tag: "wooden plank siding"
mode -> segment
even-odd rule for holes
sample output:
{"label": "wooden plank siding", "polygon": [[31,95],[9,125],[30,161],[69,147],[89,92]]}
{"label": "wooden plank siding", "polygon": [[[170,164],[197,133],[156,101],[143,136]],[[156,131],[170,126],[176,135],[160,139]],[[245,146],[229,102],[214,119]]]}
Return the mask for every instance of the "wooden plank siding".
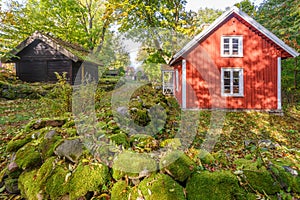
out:
{"label": "wooden plank siding", "polygon": [[[246,109],[266,109],[277,110],[277,58],[282,56],[283,51],[278,51],[279,47],[264,36],[260,34],[238,16],[233,16],[221,24],[197,46],[183,56],[187,61],[187,108],[191,109],[196,108],[206,109],[213,108]],[[243,68],[244,86],[244,96],[240,97],[221,97],[221,67],[239,68]],[[243,57],[221,57],[221,36],[243,36]],[[180,90],[175,92],[176,97],[181,104],[181,87]],[[176,64],[173,69],[179,69],[179,77],[181,77],[180,65]],[[179,82],[181,83],[181,78]]]}
{"label": "wooden plank siding", "polygon": [[69,78],[69,81],[71,84],[72,80],[70,77],[72,77],[72,61],[64,55],[51,47],[47,44],[42,41],[37,39],[35,40],[19,53],[15,55],[21,59],[15,59],[16,65],[16,73],[19,78],[23,81],[32,82],[56,82],[57,80],[56,76],[54,72],[59,72],[57,73],[61,74],[66,71]]}

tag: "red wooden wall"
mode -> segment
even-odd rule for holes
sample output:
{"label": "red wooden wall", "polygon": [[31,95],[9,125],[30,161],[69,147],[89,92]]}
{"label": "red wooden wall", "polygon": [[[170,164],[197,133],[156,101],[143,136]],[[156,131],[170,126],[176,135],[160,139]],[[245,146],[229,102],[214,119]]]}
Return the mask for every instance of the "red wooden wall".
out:
{"label": "red wooden wall", "polygon": [[[283,56],[283,52],[279,51],[279,47],[274,43],[260,33],[236,15],[231,18],[222,24],[206,38],[196,47],[183,57],[187,60],[187,108],[219,108],[242,109],[277,109],[277,58]],[[244,69],[244,97],[221,97],[221,81],[220,79],[222,67],[228,67],[233,68],[235,67]],[[221,57],[221,35],[243,35],[243,57],[239,58],[227,58]],[[181,88],[175,95],[181,105]],[[182,77],[180,64],[175,64],[175,69],[179,69],[179,77]],[[183,83],[179,79],[179,84]]]}

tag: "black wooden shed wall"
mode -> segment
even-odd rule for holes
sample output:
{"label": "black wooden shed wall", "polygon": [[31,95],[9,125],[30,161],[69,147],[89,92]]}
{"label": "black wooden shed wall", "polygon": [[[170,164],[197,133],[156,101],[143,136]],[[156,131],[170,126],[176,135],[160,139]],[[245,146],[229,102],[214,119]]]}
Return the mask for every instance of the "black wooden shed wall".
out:
{"label": "black wooden shed wall", "polygon": [[66,71],[70,83],[74,83],[72,79],[73,75],[72,74],[77,72],[79,64],[77,64],[77,70],[72,67],[76,65],[72,60],[61,53],[44,42],[38,39],[36,39],[30,44],[17,54],[18,59],[13,59],[16,63],[16,71],[17,75],[21,80],[29,82],[43,81],[46,82],[53,82],[57,81],[56,77],[54,72],[58,72],[60,74]]}

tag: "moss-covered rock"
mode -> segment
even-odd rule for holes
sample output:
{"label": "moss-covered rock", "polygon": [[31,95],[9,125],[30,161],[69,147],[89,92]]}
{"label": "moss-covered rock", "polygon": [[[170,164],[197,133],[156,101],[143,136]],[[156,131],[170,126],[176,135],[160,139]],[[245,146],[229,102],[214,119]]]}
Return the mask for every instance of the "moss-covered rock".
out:
{"label": "moss-covered rock", "polygon": [[15,137],[7,144],[6,149],[7,152],[15,152],[26,144],[30,142],[32,139],[31,135],[18,135]]}
{"label": "moss-covered rock", "polygon": [[113,166],[113,179],[118,180],[127,175],[127,176],[132,177],[139,177],[140,174],[146,171],[147,172],[155,172],[157,169],[157,164],[155,160],[154,160],[149,156],[145,154],[141,154],[128,151],[124,151],[115,158]]}
{"label": "moss-covered rock", "polygon": [[160,164],[160,168],[167,171],[174,179],[179,181],[182,182],[188,178],[194,170],[195,166],[195,164],[189,157],[184,154],[184,152],[176,150],[169,153],[164,157],[161,159]]}
{"label": "moss-covered rock", "polygon": [[12,194],[15,194],[19,193],[18,183],[18,179],[10,178],[9,178],[5,180],[5,187],[8,192]]}
{"label": "moss-covered rock", "polygon": [[114,134],[110,136],[110,138],[114,143],[118,145],[122,145],[123,147],[128,148],[129,146],[128,140],[127,139],[127,135],[124,133],[116,133],[118,134]]}
{"label": "moss-covered rock", "polygon": [[244,170],[244,174],[248,183],[250,184],[252,188],[253,188],[261,193],[263,193],[270,194],[270,195],[278,193],[281,189],[280,184],[275,180],[274,180],[269,171],[264,169],[253,171],[255,170]]}
{"label": "moss-covered rock", "polygon": [[200,173],[194,173],[188,181],[186,186],[187,196],[189,200],[209,200],[229,200],[236,199],[237,197],[242,195],[242,191],[238,184],[238,179],[229,171],[224,171],[212,172],[205,171]]}
{"label": "moss-covered rock", "polygon": [[184,190],[182,186],[181,186],[169,176],[164,174],[155,174],[145,179],[139,184],[138,188],[141,192],[145,200],[158,200],[156,199],[163,200],[183,200],[185,199]]}
{"label": "moss-covered rock", "polygon": [[101,190],[101,186],[103,186],[109,179],[109,171],[107,166],[100,164],[92,163],[94,164],[86,165],[80,163],[73,174],[72,174],[69,185],[70,185],[70,199],[78,199],[78,198],[83,196],[90,191],[96,191],[100,192]]}
{"label": "moss-covered rock", "polygon": [[120,181],[116,182],[113,186],[111,190],[111,200],[126,200],[130,199],[129,196],[131,191],[131,187],[125,182],[127,181]]}
{"label": "moss-covered rock", "polygon": [[21,174],[18,180],[18,186],[20,190],[22,197],[24,197],[26,199],[34,200],[38,200],[38,198],[40,190],[41,187],[40,182],[36,181],[35,178],[38,170],[34,170],[30,171],[26,171]]}
{"label": "moss-covered rock", "polygon": [[68,193],[69,191],[69,184],[67,178],[70,173],[64,166],[56,165],[51,171],[51,173],[47,179],[47,180],[45,183],[45,191],[47,195],[49,198],[47,199],[53,199],[51,200],[58,199],[62,196]]}
{"label": "moss-covered rock", "polygon": [[276,179],[279,183],[283,189],[285,189],[286,192],[290,192],[292,191],[296,193],[300,194],[300,179],[299,175],[293,175],[285,169],[288,169],[287,166],[271,165],[270,168],[271,171],[276,178]]}
{"label": "moss-covered rock", "polygon": [[41,138],[41,141],[38,147],[40,154],[41,152],[41,157],[45,160],[50,157],[54,155],[54,153],[55,149],[59,146],[62,141],[63,141],[61,136],[57,134],[56,134],[51,137],[47,137]]}
{"label": "moss-covered rock", "polygon": [[41,165],[42,161],[40,153],[39,153],[36,145],[31,143],[28,143],[17,151],[16,155],[16,159],[15,161],[19,167],[20,168],[24,170],[25,169],[35,167]]}
{"label": "moss-covered rock", "polygon": [[[238,170],[258,170],[258,165],[257,161],[250,160],[242,158],[235,160],[234,163],[236,165]],[[265,167],[262,167],[262,169],[265,169]]]}

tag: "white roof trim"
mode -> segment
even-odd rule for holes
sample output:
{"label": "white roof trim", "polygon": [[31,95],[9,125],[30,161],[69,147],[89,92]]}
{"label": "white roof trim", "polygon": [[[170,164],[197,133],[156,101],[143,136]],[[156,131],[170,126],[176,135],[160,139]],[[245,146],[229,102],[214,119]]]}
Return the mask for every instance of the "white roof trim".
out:
{"label": "white roof trim", "polygon": [[264,27],[261,25],[248,15],[236,7],[234,6],[229,9],[229,10],[225,12],[219,17],[207,28],[199,34],[196,36],[188,43],[178,52],[175,54],[170,62],[170,66],[172,64],[185,53],[198,44],[198,42],[202,39],[212,31],[232,14],[234,13],[241,17],[242,18],[267,37],[287,52],[294,57],[300,56],[299,55],[299,53],[292,48],[290,47],[275,35],[269,31]]}

